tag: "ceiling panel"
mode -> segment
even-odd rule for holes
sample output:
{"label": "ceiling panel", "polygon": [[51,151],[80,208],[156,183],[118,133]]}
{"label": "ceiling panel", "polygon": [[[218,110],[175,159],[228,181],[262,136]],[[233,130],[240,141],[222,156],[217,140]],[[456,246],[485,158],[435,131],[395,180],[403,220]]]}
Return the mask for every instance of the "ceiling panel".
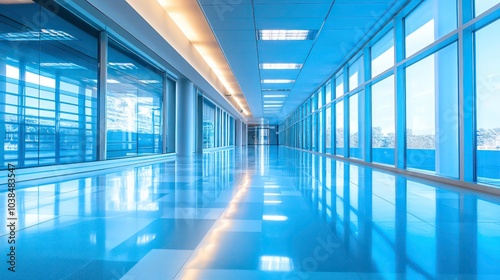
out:
{"label": "ceiling panel", "polygon": [[333,7],[329,16],[333,19],[338,18],[361,17],[379,17],[386,13],[391,4],[389,3],[376,3],[378,2],[367,4],[353,4],[352,5],[350,1],[349,4],[339,3],[334,3]]}
{"label": "ceiling panel", "polygon": [[259,18],[263,17],[274,18],[278,17],[285,18],[313,17],[325,18],[326,15],[331,5],[330,3],[321,4],[307,3],[301,3],[297,4],[293,3],[287,3],[283,4],[255,4],[255,17]]}
{"label": "ceiling panel", "polygon": [[210,23],[213,30],[254,30],[254,22],[253,18],[225,18],[225,20],[224,21],[218,20],[212,20]]}
{"label": "ceiling panel", "polygon": [[260,63],[303,63],[307,57],[308,54],[313,44],[313,41],[300,41],[296,42],[282,41],[259,41],[258,44],[259,59]]}
{"label": "ceiling panel", "polygon": [[[198,0],[208,19],[245,96],[254,116],[252,120],[259,121],[263,118],[277,125],[304,101],[344,63],[348,60],[354,48],[362,45],[361,39],[369,32],[374,32],[383,16],[388,19],[388,12],[394,12],[403,6],[409,0],[308,0],[242,0],[228,1]],[[290,29],[321,30],[315,40],[305,41],[256,41],[256,29]],[[279,113],[263,113],[268,111],[263,108],[261,88],[270,89],[290,89],[285,103]],[[259,69],[259,63],[304,63],[301,70],[267,70]],[[295,84],[260,84],[260,79],[296,79]]]}
{"label": "ceiling panel", "polygon": [[253,14],[252,5],[248,4],[228,5],[216,5],[209,4],[201,6],[205,14],[209,21],[216,20],[223,21],[227,18],[239,18],[244,17],[253,18]]}
{"label": "ceiling panel", "polygon": [[255,19],[256,30],[257,29],[300,29],[315,30],[319,30],[325,19],[321,17],[298,17],[294,18],[272,17],[260,17]]}

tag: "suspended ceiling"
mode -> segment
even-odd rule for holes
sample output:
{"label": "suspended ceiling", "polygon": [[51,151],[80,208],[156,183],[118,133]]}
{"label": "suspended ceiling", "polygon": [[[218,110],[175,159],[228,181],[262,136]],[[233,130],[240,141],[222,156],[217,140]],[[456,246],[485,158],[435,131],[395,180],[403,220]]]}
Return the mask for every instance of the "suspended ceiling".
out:
{"label": "suspended ceiling", "polygon": [[[377,0],[373,1],[359,0],[309,0],[198,0],[208,22],[242,90],[253,116],[250,122],[261,123],[279,124],[305,100],[310,94],[316,90],[348,59],[350,54],[365,43],[368,38],[367,34],[372,33],[379,29],[408,1],[394,0]],[[277,30],[319,30],[318,34],[314,40],[272,41],[257,40],[258,29]],[[259,67],[259,63],[294,63],[303,64],[302,69],[280,70],[264,70]],[[265,108],[263,94],[269,95],[276,94],[282,96],[284,92],[287,96],[282,107]],[[265,79],[281,79],[294,80],[294,83],[270,84],[260,83]],[[262,89],[281,89],[279,92],[262,91]]]}

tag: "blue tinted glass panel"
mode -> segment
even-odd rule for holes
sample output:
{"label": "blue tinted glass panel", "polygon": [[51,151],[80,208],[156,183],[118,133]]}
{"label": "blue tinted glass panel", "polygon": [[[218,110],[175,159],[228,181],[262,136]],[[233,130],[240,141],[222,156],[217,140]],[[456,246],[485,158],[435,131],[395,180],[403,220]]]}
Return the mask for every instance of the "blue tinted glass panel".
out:
{"label": "blue tinted glass panel", "polygon": [[370,50],[371,52],[371,76],[372,78],[380,74],[394,65],[394,39],[393,30],[391,30],[388,32],[372,46]]}
{"label": "blue tinted glass panel", "polygon": [[407,116],[406,123],[407,168],[415,168],[434,172],[439,175],[450,177],[458,177],[458,84],[457,46],[455,43],[412,65],[406,69],[406,104]]}
{"label": "blue tinted glass panel", "polygon": [[457,0],[425,0],[413,11],[405,18],[405,48],[406,57],[410,56],[442,37],[457,27]]}
{"label": "blue tinted glass panel", "polygon": [[349,99],[349,157],[361,158],[360,140],[359,125],[359,120],[358,99],[359,93],[352,95]]}
{"label": "blue tinted glass panel", "polygon": [[107,159],[161,153],[161,107],[163,78],[160,72],[132,53],[114,42],[110,42],[108,50],[108,72],[106,104]]}
{"label": "blue tinted glass panel", "polygon": [[336,103],[336,134],[335,138],[336,144],[336,153],[334,154],[342,156],[344,155],[344,107],[343,109],[344,104],[341,100],[340,102]]}
{"label": "blue tinted glass panel", "polygon": [[497,52],[500,48],[500,38],[498,35],[500,31],[500,21],[497,21],[475,32],[476,34],[476,102],[477,136],[476,140],[477,144],[476,163],[478,181],[498,185],[500,185],[500,124],[498,120],[500,119],[500,111],[498,107],[500,103],[500,57]]}
{"label": "blue tinted glass panel", "polygon": [[[5,168],[9,163],[21,167],[61,164],[96,160],[97,120],[97,31],[93,30],[85,23],[69,17],[64,13],[55,14],[37,4],[2,4],[0,12],[0,30],[9,32],[9,38],[0,39],[0,126],[5,127],[5,131],[0,140],[0,168]],[[43,16],[45,26],[39,26],[34,22],[19,19],[35,19]]]}
{"label": "blue tinted glass panel", "polygon": [[337,98],[343,95],[344,93],[344,87],[343,78],[343,74],[340,74],[335,80],[335,97]]}
{"label": "blue tinted glass panel", "polygon": [[372,161],[374,162],[386,164],[394,164],[395,134],[395,113],[394,80],[394,76],[390,76],[372,86]]}
{"label": "blue tinted glass panel", "polygon": [[349,66],[349,91],[350,91],[358,87],[363,81],[363,65],[362,60],[363,62],[363,56],[359,58]]}
{"label": "blue tinted glass panel", "polygon": [[474,2],[475,6],[474,7],[476,17],[492,7],[500,3],[500,1],[498,0],[475,0]]}

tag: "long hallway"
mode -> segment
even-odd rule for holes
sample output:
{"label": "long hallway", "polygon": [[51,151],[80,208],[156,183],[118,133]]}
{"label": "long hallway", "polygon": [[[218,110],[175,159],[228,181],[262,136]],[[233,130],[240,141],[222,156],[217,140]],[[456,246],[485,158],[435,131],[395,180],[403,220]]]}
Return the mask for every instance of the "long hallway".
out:
{"label": "long hallway", "polygon": [[[500,200],[495,197],[407,178],[283,147],[253,146],[247,148],[206,153],[196,158],[173,158],[169,161],[125,168],[110,173],[86,174],[80,178],[54,177],[52,181],[29,181],[18,185],[16,194],[19,211],[16,241],[16,269],[15,278],[3,268],[0,279],[406,279],[498,279],[500,272]],[[8,227],[2,224],[0,244],[3,252],[7,250]],[[7,205],[1,204],[2,223],[6,221]],[[6,201],[7,192],[1,191],[0,200]]]}

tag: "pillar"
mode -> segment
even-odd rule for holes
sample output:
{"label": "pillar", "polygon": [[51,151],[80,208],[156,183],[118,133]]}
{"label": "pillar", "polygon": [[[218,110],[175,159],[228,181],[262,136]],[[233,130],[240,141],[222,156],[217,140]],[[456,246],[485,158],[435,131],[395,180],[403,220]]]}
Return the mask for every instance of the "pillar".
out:
{"label": "pillar", "polygon": [[193,83],[185,78],[181,78],[177,83],[178,100],[177,105],[177,119],[176,152],[178,156],[191,156],[195,151],[195,92]]}
{"label": "pillar", "polygon": [[99,73],[98,96],[98,129],[97,144],[98,142],[97,151],[97,160],[106,160],[106,104],[107,82],[107,73],[108,39],[107,32],[101,31],[99,39]]}
{"label": "pillar", "polygon": [[243,125],[244,125],[241,120],[235,119],[235,146],[238,147],[242,147],[243,145],[243,132],[242,134],[243,129]]}

